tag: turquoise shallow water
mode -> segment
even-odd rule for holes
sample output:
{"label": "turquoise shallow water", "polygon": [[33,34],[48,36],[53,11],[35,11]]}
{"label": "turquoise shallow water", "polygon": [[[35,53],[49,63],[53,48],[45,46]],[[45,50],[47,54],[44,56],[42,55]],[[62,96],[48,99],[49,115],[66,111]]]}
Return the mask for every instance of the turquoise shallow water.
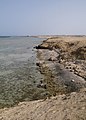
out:
{"label": "turquoise shallow water", "polygon": [[37,69],[36,64],[36,51],[33,47],[39,44],[44,40],[42,39],[30,37],[1,37],[0,40],[0,107],[10,106],[14,105],[19,102],[22,101],[29,100],[33,100],[42,98],[45,92],[46,91],[42,88],[37,88],[37,84],[43,79],[43,77],[39,72]]}

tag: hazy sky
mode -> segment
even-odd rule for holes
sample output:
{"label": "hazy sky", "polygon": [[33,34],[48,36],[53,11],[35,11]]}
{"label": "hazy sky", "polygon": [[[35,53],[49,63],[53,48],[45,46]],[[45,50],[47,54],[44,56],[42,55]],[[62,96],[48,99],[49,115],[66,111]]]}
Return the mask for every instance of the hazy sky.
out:
{"label": "hazy sky", "polygon": [[0,35],[32,35],[49,34],[85,34],[86,36],[86,0],[0,0]]}

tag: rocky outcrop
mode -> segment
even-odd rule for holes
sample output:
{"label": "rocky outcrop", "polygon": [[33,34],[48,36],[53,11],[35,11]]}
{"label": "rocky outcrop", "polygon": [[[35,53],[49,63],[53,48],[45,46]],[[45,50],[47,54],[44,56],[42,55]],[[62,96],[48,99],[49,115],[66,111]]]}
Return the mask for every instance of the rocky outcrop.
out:
{"label": "rocky outcrop", "polygon": [[45,41],[40,45],[39,45],[37,49],[39,48],[40,49],[47,49],[52,51],[53,50],[57,55],[56,57],[53,53],[53,57],[52,55],[48,58],[50,62],[51,61],[59,61],[59,63],[63,64],[65,68],[69,69],[71,73],[72,71],[73,73],[78,75],[82,77],[86,80],[86,66],[85,68],[86,64],[86,38],[85,36],[79,37],[78,36],[74,37],[68,36],[69,37],[58,36],[60,37],[50,38]]}

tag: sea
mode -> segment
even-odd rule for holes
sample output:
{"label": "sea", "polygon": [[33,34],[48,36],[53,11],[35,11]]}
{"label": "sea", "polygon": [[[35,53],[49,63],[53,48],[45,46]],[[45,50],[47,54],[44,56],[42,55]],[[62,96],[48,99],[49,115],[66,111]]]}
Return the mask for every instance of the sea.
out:
{"label": "sea", "polygon": [[36,64],[37,58],[37,51],[34,47],[42,43],[43,39],[32,37],[26,37],[12,36],[2,37],[1,35],[0,40],[0,108],[13,106],[19,103],[20,102],[24,101],[28,101],[40,99],[42,98],[45,91],[43,88],[37,88],[38,83],[39,85],[40,80],[44,79],[37,68]]}

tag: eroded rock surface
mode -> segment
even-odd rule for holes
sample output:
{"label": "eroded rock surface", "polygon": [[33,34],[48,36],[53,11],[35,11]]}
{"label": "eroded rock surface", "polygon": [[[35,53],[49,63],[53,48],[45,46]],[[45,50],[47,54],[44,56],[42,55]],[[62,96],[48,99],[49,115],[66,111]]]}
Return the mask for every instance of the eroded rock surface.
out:
{"label": "eroded rock surface", "polygon": [[49,92],[50,95],[54,95],[58,94],[74,92],[75,91],[79,91],[81,88],[86,87],[86,66],[86,53],[85,49],[86,43],[86,37],[69,37],[59,36],[61,37],[50,38],[43,42],[42,44],[37,47],[38,51],[38,55],[39,61],[38,61],[40,72],[44,74],[45,76],[45,82],[47,87],[46,88]]}
{"label": "eroded rock surface", "polygon": [[43,100],[34,101],[30,102],[23,102],[19,104],[18,105],[18,106],[12,108],[8,108],[2,109],[0,111],[0,119],[3,120],[86,120],[86,89],[82,89],[79,93],[74,92],[69,95],[64,95],[66,94],[55,96],[57,97],[51,97],[51,99]]}

